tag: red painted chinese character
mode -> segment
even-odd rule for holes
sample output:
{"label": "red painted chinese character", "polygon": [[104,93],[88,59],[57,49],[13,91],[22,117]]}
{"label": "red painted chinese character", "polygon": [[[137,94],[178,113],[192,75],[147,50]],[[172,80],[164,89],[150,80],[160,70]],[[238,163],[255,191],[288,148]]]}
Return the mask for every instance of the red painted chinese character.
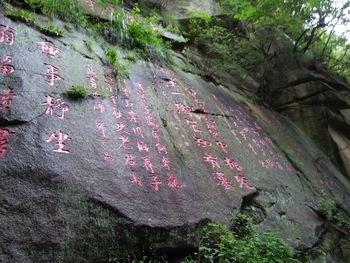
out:
{"label": "red painted chinese character", "polygon": [[49,115],[53,115],[54,108],[59,108],[57,109],[61,110],[61,116],[57,117],[60,119],[64,119],[65,113],[69,111],[69,106],[62,101],[58,98],[49,96],[45,96],[46,100],[47,101],[41,104],[42,105],[48,106],[47,107],[45,114]]}
{"label": "red painted chinese character", "polygon": [[212,146],[212,143],[199,137],[195,136],[194,138],[193,136],[194,141],[196,142],[198,146],[203,147],[208,147]]}
{"label": "red painted chinese character", "polygon": [[87,70],[87,74],[88,72],[90,85],[93,88],[97,88],[97,84],[98,78],[97,80],[96,74],[94,68],[90,65],[88,65]]}
{"label": "red painted chinese character", "polygon": [[176,84],[175,80],[176,79],[172,78],[170,79],[169,79],[167,83],[168,83],[168,86],[174,87]]}
{"label": "red painted chinese character", "polygon": [[240,184],[239,187],[242,188],[248,189],[255,190],[255,188],[249,184],[246,178],[244,177],[246,176],[241,175],[238,175],[234,176],[237,182]]}
{"label": "red painted chinese character", "polygon": [[132,171],[131,176],[132,178],[130,182],[134,185],[138,186],[142,186],[143,185],[141,179],[133,172]]}
{"label": "red painted chinese character", "polygon": [[52,150],[55,152],[62,153],[66,153],[66,154],[70,153],[69,150],[64,149],[65,146],[64,141],[71,139],[68,134],[66,134],[60,131],[58,135],[56,132],[52,133],[52,135],[45,141],[49,143],[54,139],[56,140],[56,144],[55,145],[59,148]]}
{"label": "red painted chinese character", "polygon": [[203,158],[205,162],[209,162],[213,168],[218,167],[216,168],[220,168],[220,166],[217,160],[217,158],[211,155],[207,154],[206,153],[203,157]]}
{"label": "red painted chinese character", "polygon": [[127,154],[124,159],[125,159],[125,165],[135,166],[134,165],[136,164],[135,159],[135,157],[130,154]]}
{"label": "red painted chinese character", "polygon": [[153,176],[152,179],[152,180],[151,184],[155,191],[158,191],[159,189],[159,185],[163,184],[159,181],[157,176]]}
{"label": "red painted chinese character", "polygon": [[128,113],[129,117],[129,121],[137,123],[138,121],[136,114],[134,111],[129,111]]}
{"label": "red painted chinese character", "polygon": [[3,43],[7,45],[13,45],[15,40],[15,34],[13,29],[8,26],[0,25],[0,43]]}
{"label": "red painted chinese character", "polygon": [[125,127],[126,129],[126,125],[122,123],[117,123],[115,126],[115,127],[114,131],[118,131],[116,132],[122,131]]}
{"label": "red painted chinese character", "polygon": [[141,141],[137,141],[137,146],[139,151],[142,152],[142,151],[149,152],[149,148],[148,144],[145,143]]}
{"label": "red painted chinese character", "polygon": [[192,131],[197,133],[198,132],[202,132],[198,129],[197,125],[197,121],[196,121],[185,119],[187,124],[189,125],[192,130]]}
{"label": "red painted chinese character", "polygon": [[104,123],[102,122],[97,122],[96,125],[97,129],[101,131],[104,138],[105,136],[106,138],[105,130],[106,132],[106,127]]}
{"label": "red painted chinese character", "polygon": [[148,105],[144,105],[143,110],[144,114],[148,114],[147,115],[151,114],[151,111],[149,106]]}
{"label": "red painted chinese character", "polygon": [[145,116],[145,118],[147,122],[148,125],[152,127],[157,127],[155,118],[153,116],[149,115]]}
{"label": "red painted chinese character", "polygon": [[11,89],[7,88],[8,89],[5,89],[3,94],[1,95],[0,96],[1,103],[0,105],[0,109],[7,109],[11,107],[13,97],[15,97],[16,96]]}
{"label": "red painted chinese character", "polygon": [[227,149],[228,147],[224,142],[220,141],[216,141],[216,144],[226,153],[227,153]]}
{"label": "red painted chinese character", "polygon": [[145,137],[143,136],[141,127],[135,127],[137,128],[133,128],[133,130],[134,134],[143,138]]}
{"label": "red painted chinese character", "polygon": [[85,0],[85,3],[89,6],[92,11],[96,10],[95,9],[95,2],[92,0]]}
{"label": "red painted chinese character", "polygon": [[163,145],[159,143],[157,143],[156,146],[157,149],[159,153],[165,152],[163,153],[167,154],[167,151],[166,146]]}
{"label": "red painted chinese character", "polygon": [[122,113],[118,110],[117,109],[116,107],[113,107],[113,110],[112,115],[117,119],[121,118],[122,117]]}
{"label": "red painted chinese character", "polygon": [[58,73],[59,69],[56,67],[52,65],[47,65],[46,78],[48,79],[46,79],[49,84],[49,85],[53,86],[55,81],[58,80],[62,80],[64,79],[60,77]]}
{"label": "red painted chinese character", "polygon": [[107,161],[113,161],[114,159],[109,152],[105,151],[104,154],[104,160]]}
{"label": "red painted chinese character", "polygon": [[141,83],[136,83],[137,91],[141,93],[144,93],[144,89]]}
{"label": "red painted chinese character", "polygon": [[207,127],[209,132],[212,136],[216,137],[218,136],[218,132],[216,128],[215,123],[211,120],[207,123]]}
{"label": "red painted chinese character", "polygon": [[229,190],[233,188],[231,184],[227,179],[224,174],[225,173],[220,172],[216,172],[215,175],[217,179],[218,179],[220,183],[224,188],[224,189]]}
{"label": "red painted chinese character", "polygon": [[152,135],[152,137],[158,140],[156,141],[159,141],[160,137],[160,135],[158,129],[152,129],[152,133],[151,131]]}
{"label": "red painted chinese character", "polygon": [[129,137],[124,137],[122,136],[117,139],[121,140],[121,144],[119,145],[118,149],[122,148],[127,149],[131,149],[131,147],[129,147]]}
{"label": "red painted chinese character", "polygon": [[128,108],[132,108],[134,106],[133,103],[130,102],[129,99],[125,99],[125,107]]}
{"label": "red painted chinese character", "polygon": [[171,188],[181,188],[182,186],[182,184],[180,180],[174,176],[170,174],[168,174],[168,187]]}
{"label": "red painted chinese character", "polygon": [[6,155],[7,151],[7,147],[8,143],[6,139],[6,137],[10,136],[10,135],[14,134],[14,133],[7,129],[0,128],[0,158],[2,158]]}
{"label": "red painted chinese character", "polygon": [[10,64],[12,61],[12,56],[7,54],[0,64],[0,74],[5,77],[9,76],[11,74],[15,71],[15,68],[11,65]]}
{"label": "red painted chinese character", "polygon": [[52,57],[55,57],[61,53],[61,50],[56,47],[48,42],[38,42],[38,43],[41,47],[41,49],[42,53],[46,54]]}
{"label": "red painted chinese character", "polygon": [[101,102],[96,102],[94,106],[94,110],[99,110],[102,114],[105,110],[105,107],[103,103]]}
{"label": "red painted chinese character", "polygon": [[191,106],[185,105],[181,103],[176,103],[175,105],[178,111],[184,113],[189,114],[193,112],[193,110]]}
{"label": "red painted chinese character", "polygon": [[154,169],[155,167],[151,162],[150,157],[146,157],[142,158],[144,159],[144,164],[143,166],[146,170],[152,172],[150,173],[154,173]]}
{"label": "red painted chinese character", "polygon": [[248,146],[251,151],[256,155],[257,155],[257,152],[255,151],[253,146],[251,146],[253,145],[249,143]]}
{"label": "red painted chinese character", "polygon": [[162,158],[163,168],[164,168],[170,171],[171,169],[170,165],[170,161],[167,157],[163,156]]}
{"label": "red painted chinese character", "polygon": [[225,160],[226,165],[232,170],[237,169],[239,171],[243,171],[243,167],[239,164],[228,157],[226,157]]}

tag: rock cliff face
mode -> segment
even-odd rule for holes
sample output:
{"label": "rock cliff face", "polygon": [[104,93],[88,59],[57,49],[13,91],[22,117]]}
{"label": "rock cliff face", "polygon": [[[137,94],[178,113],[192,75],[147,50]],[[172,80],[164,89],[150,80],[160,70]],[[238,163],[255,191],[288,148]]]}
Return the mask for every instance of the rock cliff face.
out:
{"label": "rock cliff face", "polygon": [[[339,245],[339,249],[325,255],[326,260],[346,260],[345,239],[320,216],[318,205],[322,198],[334,198],[345,213],[350,210],[349,182],[314,145],[303,132],[278,113],[254,104],[245,97],[207,81],[196,75],[181,70],[184,59],[181,54],[173,54],[174,63],[167,67],[140,60],[129,65],[130,78],[118,79],[104,62],[105,51],[110,46],[101,39],[85,31],[72,29],[60,39],[49,37],[22,23],[13,21],[0,14],[0,104],[0,262],[104,262],[118,253],[143,253],[151,248],[169,255],[182,256],[192,252],[198,242],[197,228],[209,220],[228,224],[234,211],[245,210],[255,215],[262,230],[271,229],[301,252],[322,244],[323,240],[332,240],[329,251]],[[61,94],[74,84],[88,87],[93,94],[84,99],[74,100]],[[333,138],[338,131],[333,125],[328,129]]]}
{"label": "rock cliff face", "polygon": [[349,151],[349,137],[350,125],[349,118],[350,102],[349,98],[350,90],[349,86],[345,81],[318,68],[292,67],[277,75],[271,76],[270,85],[266,98],[272,106],[290,119],[308,134],[308,135],[339,169],[350,178],[349,169],[350,158]]}

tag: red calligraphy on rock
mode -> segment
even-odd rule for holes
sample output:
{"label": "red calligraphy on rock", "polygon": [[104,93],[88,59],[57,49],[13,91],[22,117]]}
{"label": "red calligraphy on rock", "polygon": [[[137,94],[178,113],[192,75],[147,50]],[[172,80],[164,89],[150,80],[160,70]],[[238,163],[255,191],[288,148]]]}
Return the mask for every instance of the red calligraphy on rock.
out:
{"label": "red calligraphy on rock", "polygon": [[220,183],[224,188],[224,189],[229,190],[233,188],[231,184],[227,179],[224,174],[225,173],[220,172],[216,172],[215,175],[216,177]]}
{"label": "red calligraphy on rock", "polygon": [[238,175],[234,176],[236,180],[239,184],[239,187],[242,188],[253,190],[255,190],[255,188],[254,187],[250,185],[245,177],[246,176],[241,175]]}
{"label": "red calligraphy on rock", "polygon": [[151,184],[154,190],[157,191],[159,190],[159,187],[162,183],[159,181],[157,176],[153,176],[152,179],[152,180]]}
{"label": "red calligraphy on rock", "polygon": [[11,89],[8,88],[4,90],[3,94],[0,94],[0,100],[1,104],[0,105],[0,109],[9,109],[11,106],[13,98],[14,97],[16,96]]}
{"label": "red calligraphy on rock", "polygon": [[198,146],[203,147],[208,147],[212,146],[212,143],[206,140],[196,136],[192,138],[194,139],[194,140]]}
{"label": "red calligraphy on rock", "polygon": [[53,140],[57,141],[56,142],[57,149],[52,150],[55,152],[69,154],[70,152],[69,150],[65,149],[65,141],[71,139],[68,134],[66,134],[60,131],[58,134],[56,132],[52,133],[52,135],[45,141],[49,143]]}
{"label": "red calligraphy on rock", "polygon": [[118,138],[121,142],[121,143],[118,148],[118,149],[122,148],[125,149],[131,149],[131,147],[129,145],[129,137],[124,137],[122,136]]}
{"label": "red calligraphy on rock", "polygon": [[240,165],[240,164],[233,160],[228,157],[226,157],[225,160],[225,164],[232,170],[237,169],[235,170],[242,171],[243,171],[243,166]]}
{"label": "red calligraphy on rock", "polygon": [[6,138],[14,133],[7,129],[0,128],[0,158],[2,158],[6,155],[7,151],[7,147],[8,143],[6,139]]}
{"label": "red calligraphy on rock", "polygon": [[149,148],[148,144],[145,143],[141,141],[137,141],[137,145],[139,152],[144,152],[142,151],[146,152],[149,152]]}
{"label": "red calligraphy on rock", "polygon": [[127,154],[124,159],[125,159],[125,165],[135,166],[134,165],[136,164],[135,157],[133,155],[129,154]]}
{"label": "red calligraphy on rock", "polygon": [[13,45],[15,41],[15,34],[13,29],[8,26],[0,25],[0,43],[3,43],[7,45]]}
{"label": "red calligraphy on rock", "polygon": [[205,154],[203,157],[204,161],[210,163],[213,169],[214,168],[220,168],[220,166],[217,160],[217,158],[209,154]]}
{"label": "red calligraphy on rock", "polygon": [[10,64],[12,61],[12,56],[10,55],[6,55],[0,64],[0,74],[5,77],[6,77],[13,73],[15,70],[14,66],[10,65]]}
{"label": "red calligraphy on rock", "polygon": [[170,163],[170,161],[168,157],[163,156],[162,158],[163,168],[167,169],[169,171],[171,170]]}
{"label": "red calligraphy on rock", "polygon": [[182,184],[180,180],[176,177],[174,175],[168,174],[168,187],[171,188],[181,188],[182,186]]}
{"label": "red calligraphy on rock", "polygon": [[61,99],[54,97],[49,96],[45,96],[46,101],[43,103],[41,104],[47,106],[47,108],[45,114],[48,115],[53,115],[54,109],[55,108],[57,108],[60,112],[61,110],[61,115],[57,117],[60,119],[64,119],[65,115],[65,113],[69,111],[69,107],[65,102],[61,101]]}
{"label": "red calligraphy on rock", "polygon": [[151,171],[149,172],[154,173],[154,170],[155,166],[151,163],[151,161],[150,157],[144,157],[144,163],[143,167],[148,171]]}
{"label": "red calligraphy on rock", "polygon": [[140,186],[144,185],[143,184],[140,178],[133,172],[131,174],[132,179],[130,181],[133,185]]}
{"label": "red calligraphy on rock", "polygon": [[96,125],[97,129],[102,132],[103,137],[106,137],[106,127],[105,123],[101,122],[97,122]]}
{"label": "red calligraphy on rock", "polygon": [[46,81],[50,84],[48,85],[54,86],[55,82],[55,81],[59,80],[63,80],[63,79],[59,74],[59,69],[56,67],[52,65],[47,65],[46,77]]}
{"label": "red calligraphy on rock", "polygon": [[228,147],[224,142],[220,141],[216,141],[216,144],[226,153],[227,153],[227,149]]}
{"label": "red calligraphy on rock", "polygon": [[61,52],[62,51],[49,42],[38,42],[38,43],[41,47],[41,52],[51,57],[55,57],[59,55]]}
{"label": "red calligraphy on rock", "polygon": [[196,121],[185,119],[187,124],[189,125],[193,132],[197,132],[195,133],[201,132],[199,128],[197,126],[197,121]]}

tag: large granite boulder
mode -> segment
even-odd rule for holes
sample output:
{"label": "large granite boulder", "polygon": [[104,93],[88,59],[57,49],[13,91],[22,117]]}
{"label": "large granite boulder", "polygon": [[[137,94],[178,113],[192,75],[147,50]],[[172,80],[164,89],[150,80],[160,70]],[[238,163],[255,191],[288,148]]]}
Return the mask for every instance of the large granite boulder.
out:
{"label": "large granite boulder", "polygon": [[[233,212],[243,209],[259,214],[259,228],[272,230],[297,249],[304,251],[315,246],[326,232],[325,221],[317,212],[317,202],[322,196],[319,189],[324,189],[326,196],[336,200],[344,211],[349,211],[348,182],[317,149],[303,133],[282,116],[268,109],[252,104],[245,98],[204,80],[173,65],[169,68],[143,61],[128,65],[130,79],[116,79],[112,71],[104,62],[104,54],[109,45],[97,37],[86,32],[73,30],[60,39],[48,37],[23,24],[12,21],[0,14],[0,95],[0,262],[104,262],[123,253],[141,253],[151,249],[177,255],[193,250],[198,243],[197,228],[209,220],[229,224]],[[73,85],[83,85],[91,91],[86,99],[74,100],[61,94]]]}

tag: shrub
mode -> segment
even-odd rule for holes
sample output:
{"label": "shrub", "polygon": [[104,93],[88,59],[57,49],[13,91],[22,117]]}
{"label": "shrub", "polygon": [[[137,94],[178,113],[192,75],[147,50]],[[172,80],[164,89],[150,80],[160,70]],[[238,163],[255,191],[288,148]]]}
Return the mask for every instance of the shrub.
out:
{"label": "shrub", "polygon": [[294,258],[294,252],[287,244],[272,233],[263,233],[259,231],[252,225],[252,221],[245,216],[238,214],[233,221],[233,231],[224,225],[211,223],[205,228],[204,232],[205,234],[201,242],[198,258],[199,262],[224,262],[247,263],[272,263],[297,262]]}
{"label": "shrub", "polygon": [[120,60],[120,56],[119,52],[116,49],[110,48],[106,51],[106,59],[109,63],[113,65],[114,70],[119,74],[123,76],[128,77],[129,76],[129,72],[125,66],[125,65],[122,64]]}
{"label": "shrub", "polygon": [[85,86],[78,85],[74,86],[73,86],[68,89],[65,90],[62,94],[73,99],[77,99],[86,97],[89,93],[87,89],[87,88],[83,87]]}

